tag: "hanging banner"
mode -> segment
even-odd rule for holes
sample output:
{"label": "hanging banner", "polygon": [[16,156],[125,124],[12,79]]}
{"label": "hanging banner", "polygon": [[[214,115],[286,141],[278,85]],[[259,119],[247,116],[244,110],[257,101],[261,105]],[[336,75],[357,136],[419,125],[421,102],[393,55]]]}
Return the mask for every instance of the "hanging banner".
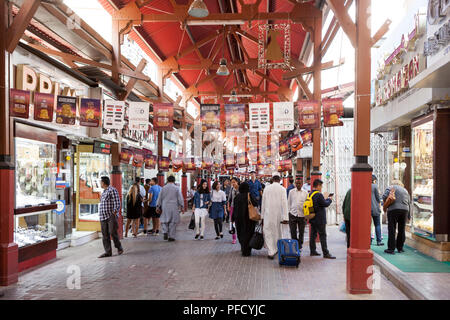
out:
{"label": "hanging banner", "polygon": [[212,168],[214,163],[213,164],[213,159],[211,158],[203,158],[201,168],[202,170],[206,170],[211,171]]}
{"label": "hanging banner", "polygon": [[234,169],[236,165],[234,155],[233,156],[229,156],[225,155],[225,166],[227,170],[234,170]]}
{"label": "hanging banner", "polygon": [[76,114],[76,104],[77,98],[75,97],[61,96],[57,96],[56,113],[56,123],[60,124],[73,125],[75,124]]}
{"label": "hanging banner", "polygon": [[149,102],[129,102],[128,116],[129,122],[129,127],[131,130],[146,131],[148,130],[149,120]]}
{"label": "hanging banner", "polygon": [[34,119],[36,120],[48,122],[52,122],[53,118],[54,106],[54,95],[50,94],[35,92],[34,95]]}
{"label": "hanging banner", "polygon": [[182,153],[178,153],[178,156],[177,156],[175,151],[171,150],[171,154],[172,170],[175,172],[179,172],[182,168],[183,170],[183,160],[184,158]]}
{"label": "hanging banner", "polygon": [[295,135],[291,137],[290,137],[288,141],[292,152],[295,152],[303,148],[302,142],[300,137],[299,135]]}
{"label": "hanging banner", "polygon": [[142,166],[144,162],[144,154],[142,150],[140,149],[134,148],[132,149],[133,153],[133,158],[132,162],[133,166],[138,167],[142,167]]}
{"label": "hanging banner", "polygon": [[317,101],[303,101],[298,103],[299,125],[301,129],[316,129],[320,128],[320,122],[321,118],[320,105]]}
{"label": "hanging banner", "polygon": [[200,116],[202,124],[202,130],[203,132],[209,130],[220,130],[220,105],[218,104],[201,104],[201,109]]}
{"label": "hanging banner", "polygon": [[290,131],[294,129],[294,111],[293,102],[274,102],[273,105],[273,109],[274,131]]}
{"label": "hanging banner", "polygon": [[80,107],[80,125],[90,127],[97,127],[100,125],[101,113],[101,100],[97,99],[89,99],[81,98]]}
{"label": "hanging banner", "polygon": [[237,156],[237,163],[240,168],[246,167],[248,166],[248,162],[247,153],[245,152],[241,152],[243,153],[239,153],[235,156]]}
{"label": "hanging banner", "polygon": [[270,129],[270,114],[269,103],[249,103],[249,132],[268,132]]}
{"label": "hanging banner", "polygon": [[29,119],[29,116],[30,92],[28,91],[19,90],[15,89],[10,89],[10,104],[9,115],[13,117],[17,117]]}
{"label": "hanging banner", "polygon": [[242,129],[244,128],[245,120],[245,105],[243,104],[225,104],[225,120],[226,130],[235,130]]}
{"label": "hanging banner", "polygon": [[145,169],[155,169],[156,167],[157,160],[157,156],[156,155],[148,154],[148,152],[145,156]]}
{"label": "hanging banner", "polygon": [[308,129],[301,132],[300,135],[301,136],[303,145],[306,145],[312,143],[312,131],[309,129]]}
{"label": "hanging banner", "polygon": [[192,156],[191,158],[185,158],[184,161],[184,167],[187,173],[188,172],[194,172],[196,171],[196,167],[195,160]]}
{"label": "hanging banner", "polygon": [[278,164],[278,172],[281,172],[292,171],[292,161],[289,159],[285,160],[280,160]]}
{"label": "hanging banner", "polygon": [[326,100],[322,100],[323,113],[324,121],[324,126],[327,127],[339,126],[343,126],[343,122],[338,119],[344,116],[343,100],[341,99],[328,99]]}
{"label": "hanging banner", "polygon": [[130,164],[131,159],[133,158],[133,154],[132,150],[125,148],[121,148],[120,158],[120,162],[126,164]]}
{"label": "hanging banner", "polygon": [[173,116],[174,112],[173,108],[173,104],[169,103],[158,103],[153,105],[153,126],[155,131],[173,131]]}
{"label": "hanging banner", "polygon": [[283,156],[288,154],[289,152],[289,145],[287,140],[283,140],[279,142],[279,152],[280,156]]}
{"label": "hanging banner", "polygon": [[106,129],[119,129],[119,130],[123,129],[124,124],[125,102],[123,101],[105,100],[104,115],[103,127]]}
{"label": "hanging banner", "polygon": [[169,171],[170,162],[169,157],[159,157],[158,160],[158,169],[161,171],[165,172]]}

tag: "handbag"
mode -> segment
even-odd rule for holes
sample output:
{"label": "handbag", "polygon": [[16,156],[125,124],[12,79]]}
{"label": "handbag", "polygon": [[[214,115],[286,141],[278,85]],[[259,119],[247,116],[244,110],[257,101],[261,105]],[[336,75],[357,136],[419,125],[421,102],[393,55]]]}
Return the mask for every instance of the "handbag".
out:
{"label": "handbag", "polygon": [[396,199],[395,194],[395,189],[391,187],[390,192],[386,200],[383,205],[383,211],[386,212],[389,207],[390,206],[394,203]]}
{"label": "handbag", "polygon": [[250,247],[256,250],[260,250],[263,248],[264,244],[264,239],[262,231],[262,227],[261,224],[258,224],[255,228],[254,234],[253,234],[251,240],[250,238],[249,247]]}
{"label": "handbag", "polygon": [[345,233],[346,233],[346,226],[345,221],[343,221],[340,226],[339,231]]}
{"label": "handbag", "polygon": [[195,215],[196,214],[192,213],[190,221],[188,228],[192,230],[196,229],[195,228]]}
{"label": "handbag", "polygon": [[253,205],[250,198],[250,194],[248,194],[248,204],[249,218],[250,220],[257,221],[261,220],[261,218],[260,213],[259,213],[257,208],[254,206]]}

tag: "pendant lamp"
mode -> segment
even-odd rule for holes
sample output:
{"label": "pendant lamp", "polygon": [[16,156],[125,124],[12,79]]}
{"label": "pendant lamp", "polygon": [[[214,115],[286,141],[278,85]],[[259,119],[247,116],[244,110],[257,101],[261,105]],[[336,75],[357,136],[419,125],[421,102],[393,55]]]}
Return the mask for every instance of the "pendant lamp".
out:
{"label": "pendant lamp", "polygon": [[198,18],[203,18],[209,15],[209,12],[207,7],[203,0],[194,0],[194,1],[189,8],[188,13],[190,16]]}
{"label": "pendant lamp", "polygon": [[225,35],[226,33],[224,29],[224,39],[222,49],[222,57],[219,64],[219,68],[217,70],[216,74],[220,76],[227,76],[229,75],[229,71],[227,67],[227,61],[224,57],[225,38]]}
{"label": "pendant lamp", "polygon": [[235,103],[239,101],[237,95],[237,94],[235,90],[232,90],[231,95],[230,99],[229,97],[229,102],[233,102]]}

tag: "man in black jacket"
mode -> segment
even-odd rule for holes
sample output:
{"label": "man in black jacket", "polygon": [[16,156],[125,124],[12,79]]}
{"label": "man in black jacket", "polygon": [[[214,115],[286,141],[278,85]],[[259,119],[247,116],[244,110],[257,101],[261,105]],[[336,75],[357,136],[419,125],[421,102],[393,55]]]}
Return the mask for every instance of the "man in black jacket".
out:
{"label": "man in black jacket", "polygon": [[315,240],[318,233],[320,239],[323,257],[329,259],[336,259],[336,257],[332,256],[329,252],[327,248],[326,233],[326,209],[332,202],[332,197],[325,198],[321,192],[323,183],[320,179],[316,179],[313,183],[313,188],[310,195],[316,192],[312,197],[315,216],[313,219],[310,219],[311,228],[310,241],[310,256],[321,256],[316,250],[316,244]]}

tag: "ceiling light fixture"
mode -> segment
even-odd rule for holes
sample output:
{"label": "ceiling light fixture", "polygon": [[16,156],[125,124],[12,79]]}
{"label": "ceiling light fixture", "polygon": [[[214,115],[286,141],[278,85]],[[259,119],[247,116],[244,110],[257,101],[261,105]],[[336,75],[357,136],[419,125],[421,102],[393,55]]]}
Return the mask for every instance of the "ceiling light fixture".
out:
{"label": "ceiling light fixture", "polygon": [[203,18],[209,15],[209,12],[207,7],[203,0],[194,0],[194,1],[189,8],[188,13],[190,16],[198,18]]}
{"label": "ceiling light fixture", "polygon": [[222,49],[222,57],[220,61],[218,70],[217,70],[216,74],[220,76],[228,76],[230,72],[229,71],[227,67],[227,61],[224,56],[225,40],[226,31],[224,25],[224,39]]}
{"label": "ceiling light fixture", "polygon": [[239,99],[238,98],[235,90],[232,90],[231,93],[231,97],[229,98],[229,102],[233,102],[235,103],[239,101]]}

